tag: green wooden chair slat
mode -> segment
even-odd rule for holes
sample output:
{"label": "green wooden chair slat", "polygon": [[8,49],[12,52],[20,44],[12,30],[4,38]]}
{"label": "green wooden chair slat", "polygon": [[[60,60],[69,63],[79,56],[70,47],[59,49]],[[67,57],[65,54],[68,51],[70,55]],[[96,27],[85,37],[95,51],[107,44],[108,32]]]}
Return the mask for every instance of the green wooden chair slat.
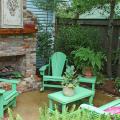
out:
{"label": "green wooden chair slat", "polygon": [[[43,91],[45,87],[47,87],[60,88],[60,85],[62,88],[61,84],[62,79],[63,80],[62,76],[64,68],[65,66],[66,68],[67,63],[67,59],[65,54],[61,52],[55,52],[49,59],[49,64],[42,66],[39,70],[40,74],[43,75],[43,80],[42,89]],[[56,86],[54,82],[59,82],[58,86],[57,84]],[[48,72],[46,75],[46,70],[48,70]],[[52,83],[47,83],[47,82],[51,82]]]}
{"label": "green wooden chair slat", "polygon": [[4,100],[8,100],[9,98],[13,96],[17,93],[18,93],[18,92],[14,90],[9,90],[11,91],[8,91],[3,94],[4,98]]}
{"label": "green wooden chair slat", "polygon": [[0,77],[0,82],[3,82],[11,84],[12,86],[11,90],[7,91],[3,89],[0,89],[0,118],[3,118],[4,114],[4,110],[11,106],[15,107],[16,105],[16,98],[19,94],[17,90],[16,89],[16,84],[17,84],[21,81],[17,80],[13,80],[1,79]]}
{"label": "green wooden chair slat", "polygon": [[55,88],[61,88],[61,85],[54,85],[53,87],[53,84],[44,84],[44,87],[48,87]]}
{"label": "green wooden chair slat", "polygon": [[62,81],[63,79],[63,77],[55,76],[43,76],[44,81],[50,81],[48,80],[52,81],[56,81],[54,80],[58,81]]}
{"label": "green wooden chair slat", "polygon": [[52,76],[62,76],[63,69],[65,64],[66,59],[66,55],[60,52],[57,52],[55,53],[51,56],[50,61],[52,65],[52,69],[51,67],[52,71]]}

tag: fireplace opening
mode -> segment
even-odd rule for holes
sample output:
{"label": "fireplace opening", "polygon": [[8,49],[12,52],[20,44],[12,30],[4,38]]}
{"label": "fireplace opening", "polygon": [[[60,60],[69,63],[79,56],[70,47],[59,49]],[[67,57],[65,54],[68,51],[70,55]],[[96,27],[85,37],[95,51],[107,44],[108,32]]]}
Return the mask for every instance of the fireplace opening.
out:
{"label": "fireplace opening", "polygon": [[16,78],[14,79],[21,78],[24,76],[25,72],[25,55],[20,55],[22,56],[16,56],[2,57],[0,59],[0,78],[7,78],[9,79]]}

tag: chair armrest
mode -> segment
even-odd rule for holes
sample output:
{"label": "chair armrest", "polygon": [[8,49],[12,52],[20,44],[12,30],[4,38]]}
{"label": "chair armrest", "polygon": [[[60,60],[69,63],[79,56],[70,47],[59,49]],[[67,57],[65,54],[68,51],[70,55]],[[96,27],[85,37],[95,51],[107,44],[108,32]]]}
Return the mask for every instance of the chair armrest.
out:
{"label": "chair armrest", "polygon": [[47,64],[43,66],[39,69],[40,74],[43,75],[45,74],[45,70],[49,67],[49,64]]}
{"label": "chair armrest", "polygon": [[101,110],[105,110],[111,107],[116,106],[120,104],[120,99],[116,99],[118,100],[113,100],[113,101],[101,106],[100,108]]}
{"label": "chair armrest", "polygon": [[102,110],[101,109],[94,106],[93,106],[86,104],[82,104],[81,103],[80,108],[89,110],[100,114],[110,114]]}
{"label": "chair armrest", "polygon": [[10,79],[4,79],[0,78],[0,82],[2,82],[14,84],[18,84],[20,81],[21,80],[12,79],[8,80]]}
{"label": "chair armrest", "polygon": [[87,83],[91,84],[92,87],[91,88],[94,92],[95,90],[95,88],[96,76],[90,77],[91,78],[87,77],[83,77],[79,75],[78,79],[79,77],[79,82],[82,83]]}
{"label": "chair armrest", "polygon": [[96,80],[96,76],[90,77],[91,78],[87,77],[83,77],[79,75],[79,81],[84,83],[88,83],[95,84]]}
{"label": "chair armrest", "polygon": [[0,89],[0,94],[3,94],[5,91],[6,90]]}

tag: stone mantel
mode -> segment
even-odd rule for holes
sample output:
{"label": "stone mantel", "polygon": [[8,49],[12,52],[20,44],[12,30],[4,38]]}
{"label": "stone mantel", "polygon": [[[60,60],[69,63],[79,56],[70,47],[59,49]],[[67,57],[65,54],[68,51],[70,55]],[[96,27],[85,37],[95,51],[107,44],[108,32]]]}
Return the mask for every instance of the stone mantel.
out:
{"label": "stone mantel", "polygon": [[35,24],[28,23],[30,24],[26,23],[28,24],[24,24],[24,28],[0,28],[0,35],[15,35],[28,34],[36,33],[37,32],[37,28],[36,28]]}

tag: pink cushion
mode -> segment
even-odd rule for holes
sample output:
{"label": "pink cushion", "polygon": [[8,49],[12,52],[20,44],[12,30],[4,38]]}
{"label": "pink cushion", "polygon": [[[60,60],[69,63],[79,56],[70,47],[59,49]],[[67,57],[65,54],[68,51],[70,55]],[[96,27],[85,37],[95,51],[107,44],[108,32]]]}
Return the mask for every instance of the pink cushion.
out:
{"label": "pink cushion", "polygon": [[110,113],[113,114],[120,114],[120,106],[115,106],[117,107],[111,107],[105,110],[105,111]]}

